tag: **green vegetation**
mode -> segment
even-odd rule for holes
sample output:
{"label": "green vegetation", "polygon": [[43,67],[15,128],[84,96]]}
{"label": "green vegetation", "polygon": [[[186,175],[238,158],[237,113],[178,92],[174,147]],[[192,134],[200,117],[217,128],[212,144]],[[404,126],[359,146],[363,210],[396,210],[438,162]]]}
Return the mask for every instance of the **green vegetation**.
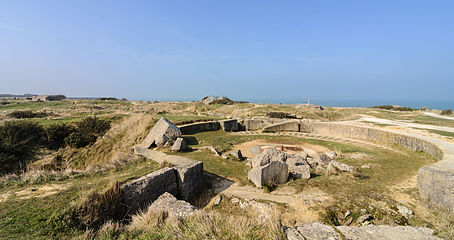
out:
{"label": "green vegetation", "polygon": [[0,172],[8,172],[24,170],[29,162],[33,161],[36,151],[40,148],[57,149],[67,144],[72,147],[78,148],[83,147],[95,142],[97,138],[103,135],[110,127],[110,123],[105,120],[101,120],[96,117],[89,117],[71,126],[64,124],[56,124],[44,127],[35,122],[25,120],[23,121],[9,121],[0,126]]}
{"label": "green vegetation", "polygon": [[389,105],[380,105],[378,106],[373,106],[372,108],[384,109],[385,110],[402,111],[413,111],[417,110],[409,107],[405,107]]}
{"label": "green vegetation", "polygon": [[22,111],[19,110],[12,112],[8,114],[9,116],[17,119],[32,118],[42,118],[50,115],[49,113],[43,112],[34,112],[30,110],[24,110]]}
{"label": "green vegetation", "polygon": [[441,115],[452,115],[452,110],[450,109],[445,110],[441,111]]}
{"label": "green vegetation", "polygon": [[287,118],[293,118],[293,119],[297,117],[293,114],[291,114],[283,112],[268,112],[267,115],[268,117],[273,118],[278,118],[282,119]]}

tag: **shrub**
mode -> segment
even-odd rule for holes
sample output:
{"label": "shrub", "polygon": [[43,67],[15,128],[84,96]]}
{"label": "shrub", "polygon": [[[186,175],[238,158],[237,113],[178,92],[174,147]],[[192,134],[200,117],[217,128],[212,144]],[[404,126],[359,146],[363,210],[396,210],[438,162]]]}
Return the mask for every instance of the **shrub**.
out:
{"label": "shrub", "polygon": [[65,138],[65,143],[74,148],[79,148],[84,147],[92,143],[96,142],[97,138],[97,136],[93,134],[89,133],[79,132],[81,131],[74,131],[76,132],[72,132],[69,136]]}
{"label": "shrub", "polygon": [[389,105],[379,105],[377,106],[373,106],[372,108],[384,109],[386,110],[403,111],[414,111],[415,109],[408,107],[404,107]]}
{"label": "shrub", "polygon": [[0,128],[0,172],[11,172],[20,169],[24,169],[27,162],[31,160],[37,148],[42,145],[44,138],[44,129],[37,123],[29,121],[11,121],[9,122],[5,122]]}
{"label": "shrub", "polygon": [[281,112],[268,112],[267,115],[268,117],[273,118],[282,118],[280,119],[287,118],[291,118],[295,119],[297,117],[294,115],[289,113]]}
{"label": "shrub", "polygon": [[96,142],[97,138],[104,135],[110,128],[110,124],[108,121],[99,119],[96,117],[88,117],[79,122],[75,123],[75,130],[69,134],[69,136],[65,138],[65,143],[73,147],[77,148],[84,147],[92,143]]}
{"label": "shrub", "polygon": [[97,136],[97,137],[103,135],[110,129],[110,125],[109,121],[98,119],[100,118],[94,117],[87,117],[82,120],[82,121],[75,123],[75,125],[77,129],[77,131],[84,133],[91,133]]}
{"label": "shrub", "polygon": [[104,101],[111,100],[119,100],[117,98],[113,97],[102,97],[98,99]]}
{"label": "shrub", "polygon": [[57,124],[53,124],[47,127],[46,130],[46,137],[47,147],[51,149],[57,149],[64,146],[65,144],[65,138],[69,137],[71,133],[72,133],[76,130],[75,129],[72,125],[68,125],[64,123],[61,123]]}
{"label": "shrub", "polygon": [[25,110],[23,111],[17,110],[19,111],[15,111],[8,114],[8,116],[18,119],[31,118],[42,118],[48,116],[49,114],[45,112],[36,112],[36,113],[29,110]]}
{"label": "shrub", "polygon": [[443,110],[441,113],[441,115],[452,115],[452,110],[450,109],[446,109],[448,110]]}

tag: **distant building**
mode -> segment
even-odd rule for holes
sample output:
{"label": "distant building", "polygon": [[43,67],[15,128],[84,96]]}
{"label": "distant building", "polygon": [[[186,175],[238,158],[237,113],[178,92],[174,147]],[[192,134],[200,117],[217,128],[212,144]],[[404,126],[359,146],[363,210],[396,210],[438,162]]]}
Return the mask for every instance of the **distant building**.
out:
{"label": "distant building", "polygon": [[63,95],[39,95],[37,96],[33,96],[32,99],[34,101],[52,101],[63,100],[67,98]]}

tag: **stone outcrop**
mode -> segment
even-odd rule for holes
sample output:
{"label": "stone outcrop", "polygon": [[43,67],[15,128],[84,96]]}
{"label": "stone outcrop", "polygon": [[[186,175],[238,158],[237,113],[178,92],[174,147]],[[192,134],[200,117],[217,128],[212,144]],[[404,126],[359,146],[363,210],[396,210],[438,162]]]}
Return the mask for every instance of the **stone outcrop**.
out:
{"label": "stone outcrop", "polygon": [[170,216],[181,218],[187,217],[195,213],[196,212],[196,208],[189,203],[185,201],[181,200],[179,200],[176,198],[171,194],[167,192],[163,193],[165,194],[160,195],[158,199],[151,204],[148,209],[148,211],[157,211],[155,212],[163,211],[167,212]]}
{"label": "stone outcrop", "polygon": [[270,125],[263,128],[263,131],[266,132],[299,132],[300,130],[300,123],[297,121],[285,121],[287,122],[283,122]]}
{"label": "stone outcrop", "polygon": [[146,148],[147,149],[151,147],[162,146],[166,144],[173,144],[176,139],[181,136],[182,133],[179,128],[174,125],[168,120],[166,118],[162,117],[156,124],[149,133],[144,140],[141,145],[142,148]]}
{"label": "stone outcrop", "polygon": [[204,122],[188,124],[184,125],[179,127],[183,135],[190,135],[202,132],[212,131],[216,131],[221,129],[221,124],[218,122],[213,122]]}
{"label": "stone outcrop", "polygon": [[322,239],[335,240],[347,239],[348,240],[393,240],[397,239],[402,240],[442,240],[434,235],[434,231],[428,228],[405,226],[374,225],[370,225],[358,227],[354,226],[341,226],[333,227],[316,221],[315,223],[298,225],[294,228],[286,227],[285,232],[288,239],[297,240],[318,240]]}
{"label": "stone outcrop", "polygon": [[288,166],[285,162],[275,161],[270,162],[264,165],[256,167],[251,169],[248,174],[248,179],[252,181],[258,188],[262,188],[263,185],[273,186],[279,184],[285,183],[287,180],[289,175],[288,170]]}
{"label": "stone outcrop", "polygon": [[185,140],[184,139],[184,138],[179,137],[181,138],[177,138],[177,139],[171,148],[171,152],[172,151],[184,152],[189,150],[188,146]]}
{"label": "stone outcrop", "polygon": [[124,193],[125,202],[129,205],[130,209],[129,213],[132,214],[145,207],[155,200],[161,195],[166,192],[176,195],[179,193],[175,171],[173,168],[164,168],[153,172],[133,181],[125,184],[121,187]]}

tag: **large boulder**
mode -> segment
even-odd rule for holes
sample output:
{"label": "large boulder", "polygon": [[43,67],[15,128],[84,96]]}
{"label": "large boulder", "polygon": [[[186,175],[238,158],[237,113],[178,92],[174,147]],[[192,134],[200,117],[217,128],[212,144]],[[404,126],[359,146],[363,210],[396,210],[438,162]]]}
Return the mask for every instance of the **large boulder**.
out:
{"label": "large boulder", "polygon": [[273,147],[272,148],[268,148],[266,149],[261,153],[256,156],[252,159],[252,167],[254,168],[258,167],[263,166],[273,161],[278,161],[285,162],[288,158],[292,156],[292,155],[279,150]]}
{"label": "large boulder", "polygon": [[287,163],[279,161],[272,161],[267,164],[263,166],[259,166],[251,169],[248,174],[248,179],[252,181],[258,188],[262,188],[263,185],[273,186],[279,184],[285,183],[287,181],[289,173],[288,172],[288,167]]}
{"label": "large boulder", "polygon": [[166,118],[162,117],[156,124],[144,140],[141,145],[142,148],[146,148],[147,149],[151,147],[164,146],[162,145],[169,144],[173,144],[177,139],[182,134],[179,128],[174,125],[168,120]]}
{"label": "large boulder", "polygon": [[189,149],[187,144],[185,140],[184,139],[184,138],[179,137],[181,138],[177,138],[177,139],[171,148],[171,151],[185,152],[186,151]]}
{"label": "large boulder", "polygon": [[354,171],[354,168],[352,166],[342,163],[341,163],[337,161],[333,160],[329,162],[328,167],[327,166],[328,171],[337,170],[335,171],[346,172],[350,172],[350,173]]}
{"label": "large boulder", "polygon": [[177,200],[173,195],[167,192],[163,194],[155,201],[150,205],[148,211],[157,211],[155,212],[164,211],[166,212],[171,216],[182,218],[192,215],[196,212],[196,208],[189,203],[185,201],[181,200]]}
{"label": "large boulder", "polygon": [[287,158],[286,162],[288,165],[289,172],[293,177],[298,178],[309,179],[310,177],[310,166],[304,158],[298,155],[294,155],[288,158]]}

